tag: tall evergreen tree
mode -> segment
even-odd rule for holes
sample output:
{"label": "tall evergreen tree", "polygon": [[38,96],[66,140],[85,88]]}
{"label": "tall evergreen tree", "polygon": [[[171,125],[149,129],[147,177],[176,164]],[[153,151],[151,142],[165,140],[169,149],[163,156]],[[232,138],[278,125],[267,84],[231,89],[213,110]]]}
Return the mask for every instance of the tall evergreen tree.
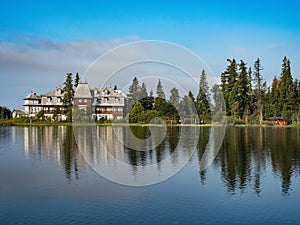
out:
{"label": "tall evergreen tree", "polygon": [[195,105],[196,105],[197,112],[199,116],[200,121],[203,123],[208,123],[211,119],[210,101],[209,98],[210,94],[209,93],[209,88],[206,75],[205,70],[202,70],[202,72],[200,76],[199,87],[198,94],[197,96]]}
{"label": "tall evergreen tree", "polygon": [[139,100],[143,106],[145,110],[151,110],[153,106],[152,99],[151,100],[149,96],[148,97],[147,87],[146,89],[146,84],[143,82],[138,94],[138,98]]}
{"label": "tall evergreen tree", "polygon": [[135,103],[138,99],[139,92],[140,88],[139,83],[137,77],[134,77],[134,78],[131,85],[129,87],[129,96],[134,102]]}
{"label": "tall evergreen tree", "polygon": [[273,79],[271,89],[270,95],[269,99],[271,112],[270,115],[273,116],[280,116],[281,114],[281,112],[279,108],[279,81],[276,76]]}
{"label": "tall evergreen tree", "polygon": [[254,97],[255,101],[254,105],[255,105],[254,109],[254,114],[258,116],[259,122],[262,122],[263,118],[263,112],[264,108],[263,107],[264,104],[263,99],[264,95],[263,84],[263,80],[261,72],[263,70],[260,59],[259,58],[255,61],[254,66],[254,80],[253,78],[254,84]]}
{"label": "tall evergreen tree", "polygon": [[282,70],[279,85],[279,108],[282,113],[282,116],[289,122],[291,122],[293,111],[294,113],[295,103],[295,95],[293,86],[293,80],[291,72],[290,63],[290,61],[285,57],[284,57],[282,65]]}
{"label": "tall evergreen tree", "polygon": [[129,112],[137,101],[139,100],[139,96],[140,92],[139,94],[140,88],[139,83],[137,77],[134,77],[134,78],[131,85],[129,87],[129,91],[127,103],[127,110],[125,111]]}
{"label": "tall evergreen tree", "polygon": [[77,87],[80,80],[80,78],[78,72],[77,72],[75,77],[75,81],[73,82],[75,82],[74,86]]}
{"label": "tall evergreen tree", "polygon": [[235,59],[229,60],[231,59],[226,60],[230,63],[229,64],[226,69],[221,75],[221,88],[225,103],[227,114],[228,115],[232,115],[237,110],[231,110],[236,108],[237,107],[232,108],[232,106],[237,104],[237,88],[235,87],[238,76],[237,68],[237,64]]}
{"label": "tall evergreen tree", "polygon": [[72,121],[72,109],[74,93],[73,86],[72,73],[67,73],[65,83],[64,81],[64,86],[63,91],[64,89],[64,95],[62,100],[64,105],[66,109],[67,117],[67,121],[70,122]]}
{"label": "tall evergreen tree", "polygon": [[240,71],[238,76],[237,85],[238,91],[237,98],[239,106],[239,110],[238,114],[240,118],[244,118],[242,117],[249,115],[249,88],[250,82],[248,78],[247,68],[246,65],[243,60],[241,60],[239,65],[239,69]]}
{"label": "tall evergreen tree", "polygon": [[164,93],[162,84],[161,83],[160,78],[157,85],[157,90],[156,91],[158,99],[159,98],[166,99],[165,93]]}
{"label": "tall evergreen tree", "polygon": [[198,117],[195,107],[195,99],[193,94],[190,90],[187,96],[186,94],[181,101],[179,105],[179,115],[181,118],[182,119],[187,118],[192,119],[190,118],[195,119]]}
{"label": "tall evergreen tree", "polygon": [[179,92],[177,88],[173,87],[170,92],[171,92],[170,98],[170,102],[176,109],[179,105],[180,97],[179,95]]}
{"label": "tall evergreen tree", "polygon": [[213,95],[212,94],[214,104],[212,112],[212,116],[214,119],[214,121],[219,121],[219,122],[223,121],[224,117],[224,113],[226,109],[225,106],[223,95],[221,90],[220,85],[216,84],[212,87],[211,91]]}

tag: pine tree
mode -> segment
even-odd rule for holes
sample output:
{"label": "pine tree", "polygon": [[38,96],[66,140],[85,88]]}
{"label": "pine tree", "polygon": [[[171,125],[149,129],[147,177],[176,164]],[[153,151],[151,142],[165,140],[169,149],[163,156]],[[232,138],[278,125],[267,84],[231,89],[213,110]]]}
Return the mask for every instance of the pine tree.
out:
{"label": "pine tree", "polygon": [[214,106],[212,111],[212,115],[215,121],[219,121],[221,122],[224,118],[225,107],[223,95],[221,90],[220,85],[216,84],[212,87],[211,91],[213,94],[212,98],[213,96]]}
{"label": "pine tree", "polygon": [[66,77],[66,81],[64,83],[64,87],[63,89],[64,93],[63,102],[66,107],[68,107],[72,106],[72,104],[74,93],[72,82],[73,82],[72,77],[72,73],[67,73]]}
{"label": "pine tree", "polygon": [[66,109],[67,117],[67,121],[70,122],[72,121],[72,109],[74,93],[73,87],[72,83],[73,83],[72,77],[72,73],[67,73],[66,77],[66,81],[64,82],[64,86],[63,91],[64,89],[64,95],[62,100],[64,105]]}
{"label": "pine tree", "polygon": [[78,73],[77,71],[75,78],[75,82],[74,86],[77,87],[80,80],[80,78]]}
{"label": "pine tree", "polygon": [[141,103],[143,106],[145,110],[151,110],[153,106],[153,104],[149,96],[148,97],[147,87],[146,89],[146,84],[143,82],[141,87],[138,93],[138,98]]}
{"label": "pine tree", "polygon": [[290,65],[290,61],[285,57],[284,57],[282,65],[282,70],[279,85],[279,108],[282,113],[282,117],[283,117],[289,122],[291,122],[293,111],[294,113],[295,103],[295,95],[293,86],[293,79],[291,73]]}
{"label": "pine tree", "polygon": [[135,76],[132,82],[132,84],[133,85],[129,86],[129,94],[131,99],[133,99],[134,103],[138,100],[139,89],[140,89],[138,80]]}
{"label": "pine tree", "polygon": [[279,107],[279,81],[276,76],[275,76],[272,82],[271,90],[269,99],[271,112],[270,114],[273,116],[279,116],[281,115]]}
{"label": "pine tree", "polygon": [[131,109],[139,99],[139,92],[140,88],[138,80],[135,76],[134,78],[131,85],[129,87],[129,93],[127,103],[127,110],[125,111],[129,112]]}
{"label": "pine tree", "polygon": [[248,113],[249,107],[249,92],[248,94],[250,82],[248,78],[247,68],[245,63],[241,60],[239,65],[239,69],[240,71],[238,76],[237,85],[238,90],[237,93],[238,110],[238,114],[240,118],[242,118],[247,115],[249,115],[249,111]]}
{"label": "pine tree", "polygon": [[187,118],[191,119],[192,118],[194,119],[198,117],[195,107],[195,100],[194,96],[190,90],[187,96],[186,94],[181,101],[179,105],[179,115],[181,118],[182,119]]}
{"label": "pine tree", "polygon": [[254,66],[254,80],[253,78],[254,84],[254,97],[256,101],[255,102],[255,114],[258,115],[259,121],[260,122],[262,122],[263,118],[263,107],[264,103],[263,102],[263,98],[264,92],[262,87],[263,85],[263,79],[261,73],[261,72],[263,69],[261,66],[260,60],[259,58],[255,61]]}
{"label": "pine tree", "polygon": [[170,92],[171,92],[170,99],[170,103],[176,108],[178,108],[180,99],[179,93],[178,89],[177,89],[174,87],[173,87]]}
{"label": "pine tree", "polygon": [[234,111],[230,110],[232,105],[237,103],[237,93],[236,82],[238,77],[237,68],[237,64],[234,58],[233,60],[227,59],[227,61],[231,64],[229,65],[228,65],[226,69],[221,75],[221,87],[222,93],[224,97],[225,104],[227,113],[227,115],[229,115],[233,114]]}
{"label": "pine tree", "polygon": [[199,116],[200,121],[203,123],[208,123],[211,119],[210,100],[209,88],[206,75],[205,70],[202,70],[202,72],[200,76],[199,87],[198,94],[197,96],[195,105],[196,105],[197,112]]}
{"label": "pine tree", "polygon": [[159,98],[166,99],[165,93],[164,93],[162,85],[160,79],[159,80],[157,86],[157,90],[156,91],[158,99]]}

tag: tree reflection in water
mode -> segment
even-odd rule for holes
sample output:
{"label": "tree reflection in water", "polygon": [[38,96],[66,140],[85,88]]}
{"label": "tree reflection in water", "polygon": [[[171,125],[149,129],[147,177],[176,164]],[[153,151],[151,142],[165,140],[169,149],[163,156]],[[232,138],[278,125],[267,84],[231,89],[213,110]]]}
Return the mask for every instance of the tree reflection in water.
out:
{"label": "tree reflection in water", "polygon": [[[220,169],[220,178],[226,186],[229,193],[236,194],[239,190],[242,194],[247,187],[251,187],[257,195],[260,195],[262,188],[261,186],[262,174],[266,172],[267,168],[272,168],[273,175],[281,180],[281,189],[283,195],[288,195],[290,191],[293,176],[300,176],[300,128],[272,127],[227,127],[222,146],[216,158],[213,163],[213,166]],[[74,140],[72,127],[63,126],[37,127],[24,127],[24,143],[25,157],[37,160],[45,158],[57,161],[59,165],[63,166],[68,183],[80,178],[80,170],[88,167],[78,150],[76,143]],[[94,136],[86,131],[86,145],[93,146],[97,146],[97,139],[95,135],[101,139],[110,139],[108,150],[108,154],[112,154],[115,160],[122,160],[131,165],[133,174],[137,172],[138,166],[144,166],[158,163],[156,169],[160,171],[159,162],[169,156],[173,165],[177,165],[180,157],[184,156],[178,152],[174,151],[178,145],[182,129],[188,129],[184,127],[168,127],[166,139],[155,148],[151,150],[151,143],[140,147],[146,149],[146,151],[137,151],[122,146],[117,141],[116,135],[124,139],[128,138],[122,127],[117,129],[117,133],[113,132],[111,127],[97,127]],[[200,162],[209,140],[210,131],[211,127],[201,127],[199,133],[199,137],[197,149],[197,154],[199,165],[199,172],[201,183],[205,186],[205,181],[209,170],[200,171]],[[130,128],[134,134],[139,138],[143,139],[149,137],[149,129],[146,127],[137,127]],[[182,145],[181,151],[187,152],[190,151],[188,142]],[[87,153],[89,157],[94,158],[100,153],[90,151]]]}
{"label": "tree reflection in water", "polygon": [[[299,128],[269,127],[227,127],[225,136],[222,147],[214,163],[219,168],[221,168],[221,178],[226,185],[229,193],[235,194],[238,188],[242,193],[247,186],[251,186],[259,196],[261,191],[261,174],[265,172],[267,167],[271,165],[273,175],[281,179],[282,195],[288,195],[290,190],[292,175],[299,176],[300,168],[300,160],[299,153],[300,141]],[[199,142],[208,142],[207,132],[203,132],[202,136],[199,140]],[[198,153],[199,159],[203,153],[203,143],[199,143]],[[202,171],[200,174],[200,178],[203,184],[205,183],[206,172]]]}

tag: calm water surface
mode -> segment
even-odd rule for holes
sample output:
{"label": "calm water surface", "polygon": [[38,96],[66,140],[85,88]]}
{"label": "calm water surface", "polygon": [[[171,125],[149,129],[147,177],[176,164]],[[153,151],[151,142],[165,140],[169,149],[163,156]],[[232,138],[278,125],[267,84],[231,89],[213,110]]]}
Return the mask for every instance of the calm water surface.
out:
{"label": "calm water surface", "polygon": [[[221,149],[213,163],[206,171],[200,171],[200,161],[208,141],[211,127],[201,127],[197,148],[186,166],[170,179],[154,185],[143,187],[133,187],[121,185],[110,181],[98,175],[85,161],[84,156],[94,160],[95,153],[91,152],[82,154],[78,149],[78,144],[74,140],[72,127],[0,127],[0,224],[7,224],[300,224],[300,128],[263,128],[251,127],[239,128],[235,127],[227,128]],[[97,127],[97,135],[111,142],[109,152],[118,160],[122,160],[132,167],[132,176],[139,176],[143,166],[153,164],[156,171],[163,170],[159,163],[175,150],[183,129],[193,129],[176,127],[168,128],[166,138],[161,144],[152,150],[138,152],[117,144],[111,127]],[[190,153],[188,148],[182,148],[178,154],[173,154],[171,165],[175,165]],[[146,138],[149,134],[149,128],[133,127],[131,131],[141,138]],[[121,135],[124,140],[129,140],[121,126],[117,135]],[[98,165],[108,165],[113,162],[93,160]],[[86,140],[86,146],[92,145],[93,140]],[[142,148],[152,148],[150,143]]]}

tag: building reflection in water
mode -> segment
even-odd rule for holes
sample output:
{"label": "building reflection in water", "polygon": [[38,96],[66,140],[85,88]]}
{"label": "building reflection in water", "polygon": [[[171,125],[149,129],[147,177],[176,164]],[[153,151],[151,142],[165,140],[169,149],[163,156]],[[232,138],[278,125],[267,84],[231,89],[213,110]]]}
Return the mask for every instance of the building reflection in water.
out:
{"label": "building reflection in water", "polygon": [[86,164],[78,152],[73,136],[72,127],[66,126],[31,126],[27,127],[24,127],[24,144],[25,158],[30,159],[36,160],[45,158],[47,159],[54,160],[61,166],[63,166],[67,179],[70,181],[75,178],[75,179],[79,179],[79,167],[83,169],[87,168]]}
{"label": "building reflection in water", "polygon": [[[210,169],[217,168],[220,174],[220,178],[230,193],[244,192],[249,187],[258,195],[262,192],[262,182],[268,182],[265,174],[271,171],[271,175],[267,175],[268,179],[280,179],[282,195],[286,195],[290,193],[293,177],[299,176],[300,172],[300,128],[262,127],[228,127],[220,150],[212,166],[207,170],[201,170],[200,162],[209,141],[211,127],[201,127],[199,132],[187,127],[168,127],[165,140],[156,147],[149,140],[143,147],[146,151],[137,151],[124,146],[125,141],[132,141],[123,127],[87,127],[80,130],[79,138],[75,141],[73,128],[65,126],[33,127],[24,127],[24,149],[26,158],[37,160],[44,158],[57,161],[59,165],[63,167],[68,180],[79,179],[80,171],[88,168],[85,158],[94,169],[109,170],[110,174],[121,168],[123,164],[129,167],[125,167],[133,178],[139,178],[145,175],[147,169],[151,168],[154,175],[161,175],[170,168],[175,168],[190,157],[193,152],[194,140],[198,140],[197,152],[201,183],[204,185]],[[133,127],[132,132],[139,138],[146,138],[150,135],[148,127]],[[180,140],[183,134],[190,139]],[[124,175],[124,179],[130,179]],[[198,134],[199,139],[195,138]]]}
{"label": "building reflection in water", "polygon": [[[114,126],[103,127],[95,126],[77,126],[74,131],[78,147],[83,156],[92,168],[97,172],[106,178],[115,182],[123,184],[136,186],[152,184],[169,178],[186,164],[192,156],[196,147],[197,140],[194,136],[198,137],[197,129],[192,127],[181,129],[177,127],[169,127],[169,128],[157,126],[149,127],[134,126],[130,127]],[[163,138],[157,137],[165,132],[167,135]],[[162,142],[157,140],[163,140]]]}

